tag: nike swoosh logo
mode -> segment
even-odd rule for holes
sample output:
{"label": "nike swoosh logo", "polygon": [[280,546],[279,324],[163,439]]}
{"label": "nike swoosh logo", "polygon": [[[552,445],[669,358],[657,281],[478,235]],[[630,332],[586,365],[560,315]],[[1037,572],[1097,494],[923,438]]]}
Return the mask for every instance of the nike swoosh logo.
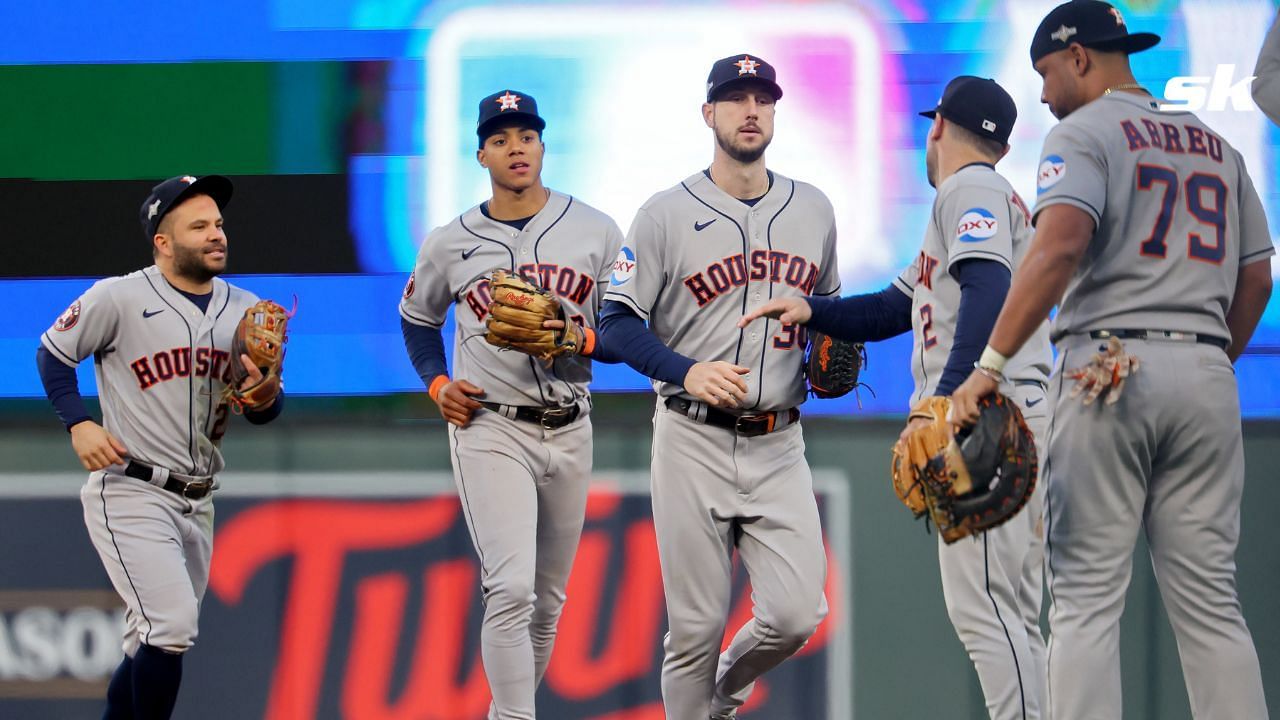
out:
{"label": "nike swoosh logo", "polygon": [[164,312],[164,309],[153,311],[148,311],[144,309],[142,313],[143,319],[149,318],[160,313]]}
{"label": "nike swoosh logo", "polygon": [[1031,399],[1029,398],[1026,402],[1026,406],[1030,408],[1040,403],[1044,398]]}
{"label": "nike swoosh logo", "polygon": [[467,251],[463,251],[461,254],[463,260],[469,259],[480,247],[478,245]]}
{"label": "nike swoosh logo", "polygon": [[704,223],[699,223],[695,221],[694,228],[698,233],[716,221],[716,217]]}

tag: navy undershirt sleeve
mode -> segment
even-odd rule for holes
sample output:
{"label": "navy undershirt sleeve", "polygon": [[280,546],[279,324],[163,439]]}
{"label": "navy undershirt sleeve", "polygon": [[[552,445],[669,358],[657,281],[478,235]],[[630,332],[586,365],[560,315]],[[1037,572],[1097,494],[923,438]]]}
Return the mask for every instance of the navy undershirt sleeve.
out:
{"label": "navy undershirt sleeve", "polygon": [[435,377],[448,374],[443,338],[440,329],[415,324],[401,318],[401,325],[405,346],[413,366],[428,389]]}
{"label": "navy undershirt sleeve", "polygon": [[603,303],[598,329],[599,341],[610,349],[610,355],[617,358],[645,376],[683,387],[685,377],[696,361],[675,352],[662,343],[631,308],[622,302],[608,300]]}
{"label": "navy undershirt sleeve", "polygon": [[959,261],[951,270],[961,284],[961,297],[954,341],[934,395],[950,396],[969,375],[987,343],[1011,284],[1010,270],[1001,263],[991,260],[972,259]]}
{"label": "navy undershirt sleeve", "polygon": [[881,341],[911,330],[911,298],[894,284],[879,292],[840,298],[811,296],[805,297],[812,309],[812,315],[806,326],[838,339],[855,342]]}
{"label": "navy undershirt sleeve", "polygon": [[47,396],[52,404],[57,415],[68,430],[75,424],[92,418],[78,390],[78,382],[75,369],[58,360],[42,344],[36,351],[36,361],[39,374]]}

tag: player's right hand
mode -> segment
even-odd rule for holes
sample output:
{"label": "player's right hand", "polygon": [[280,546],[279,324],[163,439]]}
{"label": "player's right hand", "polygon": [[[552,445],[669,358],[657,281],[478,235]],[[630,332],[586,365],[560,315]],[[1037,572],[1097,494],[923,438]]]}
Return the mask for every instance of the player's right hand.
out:
{"label": "player's right hand", "polygon": [[748,390],[747,385],[742,376],[750,372],[749,368],[722,361],[695,363],[688,372],[684,380],[684,390],[711,406],[722,407],[738,407],[745,400]]}
{"label": "player's right hand", "polygon": [[103,469],[109,466],[123,464],[128,453],[123,444],[101,426],[90,419],[76,424],[70,430],[72,445],[83,466],[91,472]]}
{"label": "player's right hand", "polygon": [[767,317],[780,320],[784,324],[805,324],[812,318],[812,309],[809,303],[803,297],[786,297],[773,299],[744,315],[736,325],[740,328],[744,328],[753,321],[761,317]]}
{"label": "player's right hand", "polygon": [[437,404],[444,419],[460,428],[465,428],[469,423],[475,410],[479,409],[482,405],[470,396],[484,396],[484,391],[480,388],[463,379],[458,379],[450,382],[441,388],[437,396]]}

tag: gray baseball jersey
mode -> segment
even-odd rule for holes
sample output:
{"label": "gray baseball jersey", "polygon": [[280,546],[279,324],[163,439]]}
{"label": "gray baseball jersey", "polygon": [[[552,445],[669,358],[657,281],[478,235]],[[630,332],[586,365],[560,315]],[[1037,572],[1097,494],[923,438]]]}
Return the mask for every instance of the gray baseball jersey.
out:
{"label": "gray baseball jersey", "polygon": [[1068,204],[1084,210],[1098,224],[1094,238],[1064,296],[1054,326],[1054,337],[1098,329],[1151,328],[1203,334],[1228,339],[1225,315],[1234,294],[1238,267],[1275,253],[1263,209],[1240,154],[1190,112],[1160,112],[1156,99],[1116,92],[1077,110],[1054,128],[1046,139],[1039,169],[1036,213],[1053,204]]}
{"label": "gray baseball jersey", "polygon": [[[804,401],[806,388],[802,372],[805,340],[804,328],[762,318],[741,331],[735,323],[746,311],[775,297],[837,294],[840,289],[836,253],[834,214],[829,200],[815,187],[774,173],[771,189],[751,208],[723,191],[700,171],[674,187],[652,197],[637,213],[626,243],[618,257],[606,299],[623,302],[647,322],[657,337],[676,352],[701,361],[723,360],[751,368],[746,410],[773,410],[793,407]],[[682,387],[655,381],[654,388],[661,396],[686,395]]]}
{"label": "gray baseball jersey", "polygon": [[[916,385],[910,403],[934,394],[954,343],[962,289],[954,274],[958,262],[973,258],[998,262],[1014,272],[1029,247],[1032,235],[1029,210],[1007,181],[988,165],[970,165],[951,175],[938,187],[922,249],[910,266],[893,283],[912,298],[913,349],[911,366]],[[1047,321],[1006,367],[1005,375],[1012,380],[1047,381],[1052,362]]]}
{"label": "gray baseball jersey", "polygon": [[[127,448],[129,458],[181,475],[209,476],[224,468],[219,446],[230,416],[222,398],[227,379],[232,335],[245,310],[258,300],[253,294],[215,278],[208,310],[203,312],[168,283],[156,265],[127,275],[98,281],[73,303],[42,336],[43,347],[70,367],[93,356],[105,428]],[[163,489],[164,477],[154,475],[151,484],[124,475],[121,467],[91,473],[81,495],[89,535],[115,588],[127,605],[123,651],[132,657],[141,643],[175,653],[187,650],[196,639],[199,606],[207,585],[213,533],[213,494],[194,500]]]}
{"label": "gray baseball jersey", "polygon": [[500,350],[483,340],[489,303],[488,276],[496,269],[514,270],[554,292],[569,319],[593,329],[596,315],[611,274],[612,261],[622,245],[622,233],[608,216],[569,196],[551,190],[547,203],[521,231],[486,216],[477,205],[446,225],[432,231],[423,244],[400,305],[400,315],[409,322],[432,327],[442,327],[450,307],[454,304],[455,332],[452,377],[466,379],[485,390],[485,401],[516,406],[571,405],[585,400],[591,376],[590,359],[577,355],[563,355],[549,368],[533,358],[517,352]]}
{"label": "gray baseball jersey", "polygon": [[[940,573],[948,615],[975,666],[991,718],[995,720],[1042,718],[1045,650],[1038,623],[1043,584],[1043,535],[1040,521],[1043,492],[1038,490],[1020,515],[999,528],[951,545],[938,541]],[[953,347],[961,299],[961,286],[954,274],[958,262],[969,259],[993,260],[1015,272],[1032,240],[1029,209],[1009,184],[991,165],[975,164],[960,169],[939,185],[920,254],[894,283],[912,298],[913,347],[911,365],[916,384],[910,403],[934,394]],[[1001,389],[1019,405],[1040,447],[1046,433],[1047,413],[1044,390],[1052,361],[1047,320],[1006,366],[1005,373],[1011,382]]]}
{"label": "gray baseball jersey", "polygon": [[[821,528],[800,426],[785,411],[769,433],[754,437],[705,423],[706,406],[695,400],[688,415],[666,407],[664,397],[679,395],[692,400],[680,386],[655,382],[659,400],[654,419],[652,498],[670,630],[666,640],[661,686],[665,711],[670,718],[727,717],[748,698],[756,678],[800,649],[827,612],[824,594],[826,567]],[[742,331],[735,324],[746,311],[775,297],[838,293],[834,214],[827,198],[812,186],[773,173],[769,191],[751,206],[727,194],[701,172],[650,199],[638,212],[615,268],[607,299],[623,302],[647,321],[656,336],[675,351],[700,361],[730,361],[749,368],[746,412],[785,410],[802,402],[806,392],[802,366],[806,341],[803,328],[761,318]],[[732,576],[730,559],[736,547],[753,586],[753,615],[721,654]]]}
{"label": "gray baseball jersey", "polygon": [[[1039,171],[1036,217],[1044,233],[1044,209],[1059,204],[1079,208],[1097,223],[1094,235],[1060,305],[1054,329],[1059,364],[1051,392],[1054,411],[1044,472],[1051,636],[1048,663],[1050,714],[1057,718],[1119,718],[1122,705],[1119,660],[1119,624],[1137,534],[1144,531],[1165,607],[1176,637],[1194,717],[1266,718],[1267,714],[1257,656],[1237,598],[1234,563],[1244,471],[1237,381],[1223,346],[1230,335],[1225,321],[1241,265],[1267,260],[1274,252],[1261,204],[1239,154],[1191,112],[1160,112],[1154,98],[1126,93],[1108,94],[1072,112],[1047,137]],[[1085,405],[1070,396],[1063,371],[1085,365],[1102,341],[1088,333],[1101,330],[1147,332],[1124,340],[1125,351],[1140,358],[1141,370],[1129,379],[1117,403]]]}
{"label": "gray baseball jersey", "polygon": [[427,236],[399,307],[408,322],[439,328],[453,304],[455,331],[452,377],[469,381],[484,390],[483,401],[508,406],[579,406],[581,415],[570,424],[554,429],[486,409],[478,410],[466,428],[449,427],[455,482],[481,566],[485,602],[480,651],[493,700],[489,718],[535,718],[534,693],[547,667],[583,522],[592,465],[592,432],[588,415],[591,360],[580,355],[564,355],[548,365],[515,351],[501,351],[483,339],[489,303],[488,276],[496,269],[515,270],[553,292],[571,320],[593,329],[623,235],[611,218],[570,196],[550,191],[545,206],[520,230],[486,216],[478,205]]}
{"label": "gray baseball jersey", "polygon": [[1254,71],[1255,78],[1251,85],[1251,92],[1256,105],[1274,122],[1280,125],[1280,14],[1278,14],[1264,40]]}
{"label": "gray baseball jersey", "polygon": [[167,282],[156,265],[127,275],[98,281],[70,306],[42,336],[42,343],[57,358],[71,367],[93,356],[105,427],[123,443],[131,457],[182,474],[200,476],[216,474],[224,465],[219,446],[228,418],[227,405],[221,400],[226,384],[232,334],[245,310],[257,301],[257,296],[217,278],[213,282],[213,294],[207,312],[203,312]]}

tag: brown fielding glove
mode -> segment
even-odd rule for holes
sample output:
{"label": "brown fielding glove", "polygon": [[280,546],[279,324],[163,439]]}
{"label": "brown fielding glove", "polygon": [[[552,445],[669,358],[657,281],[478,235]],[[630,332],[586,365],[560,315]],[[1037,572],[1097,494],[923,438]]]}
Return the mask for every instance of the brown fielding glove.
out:
{"label": "brown fielding glove", "polygon": [[916,509],[921,503],[947,544],[996,527],[1014,517],[1032,495],[1037,481],[1038,467],[1034,439],[1020,411],[1012,400],[998,393],[984,397],[979,403],[981,413],[976,424],[952,437],[946,417],[951,405],[948,398],[928,397],[912,409],[912,417],[927,417],[931,423],[914,431],[907,439],[905,448],[894,450],[894,483],[900,497],[919,518],[923,513]]}
{"label": "brown fielding glove", "polygon": [[[486,325],[485,341],[500,348],[514,349],[549,363],[560,355],[581,353],[584,344],[584,331],[574,322],[566,318],[559,302],[550,291],[540,287],[518,275],[510,274],[504,270],[495,270],[491,277],[489,287],[491,298]],[[562,329],[543,328],[543,322],[556,319],[565,323]]]}
{"label": "brown fielding glove", "polygon": [[811,329],[808,332],[809,342],[805,365],[806,378],[811,392],[817,398],[836,398],[844,396],[858,386],[861,369],[865,366],[866,356],[864,344],[839,340]]}
{"label": "brown fielding glove", "polygon": [[1091,405],[1103,392],[1107,394],[1105,405],[1113,405],[1118,401],[1127,378],[1138,371],[1140,367],[1139,357],[1125,353],[1123,345],[1119,339],[1112,336],[1105,345],[1099,346],[1099,352],[1095,353],[1087,365],[1065,372],[1066,377],[1077,382],[1071,392],[1072,399],[1084,394],[1083,405]]}
{"label": "brown fielding glove", "polygon": [[904,440],[897,441],[894,446],[891,469],[894,489],[900,499],[917,518],[924,516],[928,509],[920,476],[930,459],[942,451],[951,440],[951,432],[946,418],[950,408],[950,398],[939,396],[931,396],[923,399],[914,406],[909,414],[908,422],[920,418],[928,419],[930,424],[917,429]]}
{"label": "brown fielding glove", "polygon": [[[233,335],[225,399],[237,413],[265,407],[275,400],[282,387],[281,374],[287,336],[287,324],[296,311],[287,311],[277,303],[267,300],[261,300],[245,311]],[[241,354],[248,356],[253,364],[262,372],[262,380],[247,388],[241,389],[242,382],[250,375],[241,362]]]}

